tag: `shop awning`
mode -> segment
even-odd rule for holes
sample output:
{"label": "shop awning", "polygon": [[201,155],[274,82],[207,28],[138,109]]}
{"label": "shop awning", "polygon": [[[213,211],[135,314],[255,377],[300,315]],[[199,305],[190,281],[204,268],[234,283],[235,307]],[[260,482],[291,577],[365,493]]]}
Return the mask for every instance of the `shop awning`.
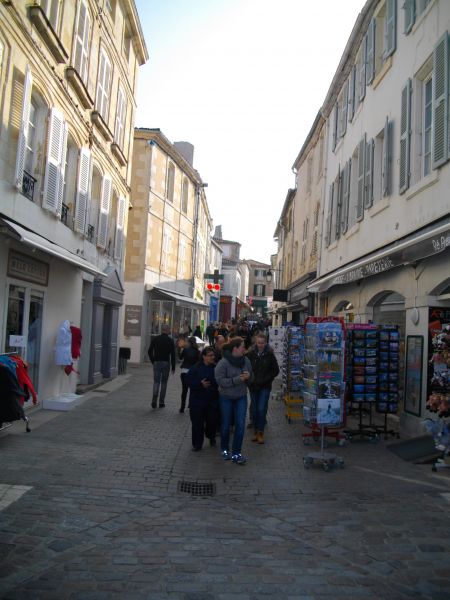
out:
{"label": "shop awning", "polygon": [[201,310],[209,310],[210,306],[207,304],[202,303],[190,297],[167,290],[158,286],[152,286],[146,283],[146,290],[151,291],[155,291],[168,299],[175,301],[177,306],[187,306]]}
{"label": "shop awning", "polygon": [[396,267],[412,263],[417,261],[440,253],[446,249],[450,249],[450,220],[448,219],[440,224],[427,227],[424,231],[410,235],[402,240],[389,245],[379,252],[373,253],[358,261],[353,262],[348,265],[314,281],[307,288],[309,292],[320,292],[325,291],[334,286],[351,283],[361,279],[379,274]]}
{"label": "shop awning", "polygon": [[17,224],[12,222],[5,218],[1,218],[0,224],[7,226],[8,229],[19,236],[19,241],[69,263],[81,269],[98,277],[106,278],[107,274],[100,270],[83,258],[77,255],[72,253],[61,246],[48,240],[34,232],[28,230]]}

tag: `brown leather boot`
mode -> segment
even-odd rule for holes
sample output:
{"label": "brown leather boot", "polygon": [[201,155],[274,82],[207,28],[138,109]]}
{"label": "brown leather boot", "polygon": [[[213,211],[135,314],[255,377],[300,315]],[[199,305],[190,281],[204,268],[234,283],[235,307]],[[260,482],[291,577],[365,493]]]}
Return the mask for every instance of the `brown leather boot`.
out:
{"label": "brown leather boot", "polygon": [[260,444],[264,444],[264,433],[265,432],[259,431],[257,433],[257,442]]}
{"label": "brown leather boot", "polygon": [[259,441],[259,437],[258,436],[259,432],[255,431],[253,436],[252,438],[252,442],[257,442]]}

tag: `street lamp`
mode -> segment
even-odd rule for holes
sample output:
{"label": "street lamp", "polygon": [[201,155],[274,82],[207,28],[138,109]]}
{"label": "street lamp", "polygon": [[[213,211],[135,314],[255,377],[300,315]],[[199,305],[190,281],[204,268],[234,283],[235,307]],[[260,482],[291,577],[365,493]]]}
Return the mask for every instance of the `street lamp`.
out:
{"label": "street lamp", "polygon": [[269,268],[266,272],[266,276],[265,274],[267,284],[268,283],[271,283],[273,279],[274,275],[275,271],[276,272],[282,273],[282,269],[272,268],[274,269]]}

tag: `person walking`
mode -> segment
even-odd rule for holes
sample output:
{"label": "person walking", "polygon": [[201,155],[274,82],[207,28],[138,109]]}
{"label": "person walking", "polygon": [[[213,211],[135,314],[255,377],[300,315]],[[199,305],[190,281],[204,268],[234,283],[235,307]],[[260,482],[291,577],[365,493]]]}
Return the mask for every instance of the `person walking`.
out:
{"label": "person walking", "polygon": [[195,365],[190,368],[186,376],[186,380],[190,390],[189,403],[189,409],[192,426],[192,451],[199,451],[202,449],[205,435],[209,439],[211,447],[216,445],[215,437],[216,431],[216,419],[218,400],[218,388],[214,372],[215,371],[214,350],[212,347],[208,346],[202,350],[200,361]]}
{"label": "person walking", "polygon": [[202,332],[200,326],[201,325],[197,325],[194,331],[193,336],[197,337],[201,339],[203,339]]}
{"label": "person walking", "polygon": [[180,377],[182,385],[181,402],[179,412],[184,414],[187,396],[189,389],[186,377],[189,369],[199,361],[200,354],[195,337],[191,336],[186,339],[181,339],[179,343],[179,356],[182,361],[180,368]]}
{"label": "person walking", "polygon": [[[216,366],[215,377],[219,387],[219,400],[221,415],[221,450],[224,460],[229,460],[243,466],[246,462],[246,458],[241,454],[247,408],[247,384],[252,381],[252,370],[250,361],[244,356],[245,350],[244,340],[239,337],[235,337],[223,346],[223,357]],[[230,428],[233,416],[234,416],[234,430],[231,455],[229,449]]]}
{"label": "person walking", "polygon": [[214,338],[215,326],[213,322],[210,322],[207,327],[205,333],[208,339],[209,346],[213,346],[214,342]]}
{"label": "person walking", "polygon": [[247,355],[252,367],[253,374],[253,378],[249,385],[251,400],[252,420],[254,431],[254,435],[252,441],[264,444],[264,433],[269,399],[273,381],[279,372],[279,368],[278,363],[272,349],[268,346],[266,336],[262,333],[258,333],[254,345],[250,350]]}
{"label": "person walking", "polygon": [[170,368],[171,366],[173,374],[175,371],[175,347],[173,339],[169,336],[170,328],[167,324],[163,324],[161,328],[161,334],[153,338],[148,351],[148,355],[153,367],[154,377],[152,403],[152,408],[156,408],[159,399],[159,408],[165,407],[165,398]]}

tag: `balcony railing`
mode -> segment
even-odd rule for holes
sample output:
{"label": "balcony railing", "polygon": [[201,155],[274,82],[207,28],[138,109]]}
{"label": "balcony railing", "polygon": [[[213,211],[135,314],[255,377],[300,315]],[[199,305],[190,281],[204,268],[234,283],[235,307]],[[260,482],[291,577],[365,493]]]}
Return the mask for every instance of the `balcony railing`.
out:
{"label": "balcony railing", "polygon": [[88,241],[92,243],[94,243],[95,239],[95,229],[93,225],[88,225],[87,228],[87,232],[86,236]]}
{"label": "balcony railing", "polygon": [[23,170],[22,191],[23,195],[32,201],[33,201],[34,189],[37,180],[33,177],[27,172]]}

